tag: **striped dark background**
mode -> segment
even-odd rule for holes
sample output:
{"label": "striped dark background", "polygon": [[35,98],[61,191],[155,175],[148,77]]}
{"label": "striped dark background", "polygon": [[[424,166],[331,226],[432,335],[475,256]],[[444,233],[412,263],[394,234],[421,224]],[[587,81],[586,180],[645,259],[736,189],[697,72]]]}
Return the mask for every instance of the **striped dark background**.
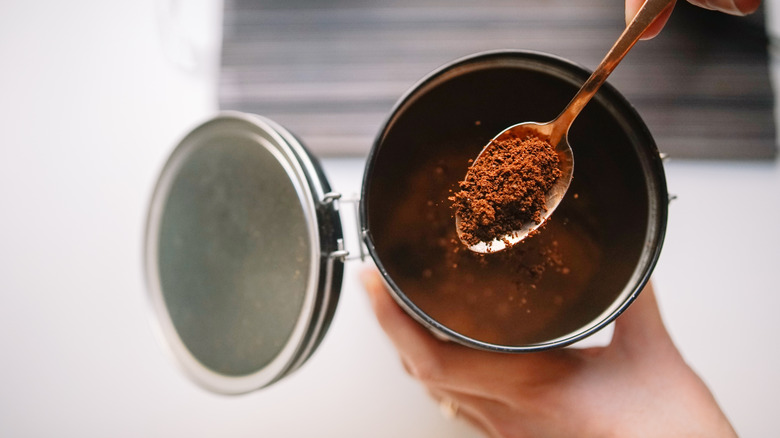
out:
{"label": "striped dark background", "polygon": [[[258,113],[272,118],[298,135],[310,149],[320,156],[340,154],[364,155],[396,100],[420,78],[444,63],[479,51],[499,49],[526,49],[553,53],[593,70],[624,27],[623,0],[492,0],[488,1],[438,0],[225,0],[219,93],[220,107]],[[733,17],[693,7],[681,0],[663,34],[652,40],[639,43],[608,80],[632,102],[652,131],[660,150],[678,158],[742,159],[773,159],[776,154],[773,95],[769,77],[767,40],[762,11],[749,17]]]}

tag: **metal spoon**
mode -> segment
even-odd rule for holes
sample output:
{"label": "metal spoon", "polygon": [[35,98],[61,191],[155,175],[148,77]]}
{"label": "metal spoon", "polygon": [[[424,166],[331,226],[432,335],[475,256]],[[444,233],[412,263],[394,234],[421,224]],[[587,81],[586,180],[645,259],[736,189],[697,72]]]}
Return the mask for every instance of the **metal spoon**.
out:
{"label": "metal spoon", "polygon": [[[481,242],[471,245],[465,242],[471,251],[482,253],[488,253],[500,251],[519,242],[548,219],[559,204],[567,191],[573,177],[573,153],[568,141],[568,132],[572,123],[618,64],[657,17],[673,4],[676,0],[646,0],[643,5],[604,58],[563,111],[553,120],[547,123],[525,122],[511,126],[500,133],[489,142],[476,158],[474,165],[481,158],[491,143],[505,138],[534,136],[546,141],[555,148],[560,160],[559,167],[562,174],[546,194],[546,204],[539,223],[531,222],[527,223],[520,229],[498,237],[489,242]],[[456,226],[459,237],[463,241],[460,217],[456,214]]]}

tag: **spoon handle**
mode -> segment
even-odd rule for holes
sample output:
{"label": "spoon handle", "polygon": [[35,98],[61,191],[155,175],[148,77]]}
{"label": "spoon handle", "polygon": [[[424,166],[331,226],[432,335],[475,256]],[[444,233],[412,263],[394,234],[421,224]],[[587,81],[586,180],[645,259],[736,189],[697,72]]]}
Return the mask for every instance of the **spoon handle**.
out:
{"label": "spoon handle", "polygon": [[567,106],[553,122],[553,127],[550,139],[552,144],[557,144],[566,134],[571,124],[605,81],[614,69],[658,16],[673,4],[676,0],[646,0],[643,5],[604,58]]}

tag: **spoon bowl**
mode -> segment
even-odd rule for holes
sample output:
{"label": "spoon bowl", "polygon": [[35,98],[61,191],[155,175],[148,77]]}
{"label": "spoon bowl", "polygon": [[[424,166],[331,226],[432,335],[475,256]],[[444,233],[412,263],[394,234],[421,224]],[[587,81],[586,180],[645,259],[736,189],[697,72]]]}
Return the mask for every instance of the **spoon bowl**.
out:
{"label": "spoon bowl", "polygon": [[[531,122],[524,122],[512,126],[504,130],[491,140],[488,144],[511,138],[521,138],[534,137],[544,140],[552,145],[559,159],[559,167],[561,174],[546,193],[544,208],[541,212],[541,218],[540,222],[532,221],[524,222],[521,228],[496,238],[488,242],[482,241],[468,246],[471,251],[481,253],[489,253],[503,250],[518,243],[539,227],[550,217],[565,195],[573,179],[574,159],[572,150],[565,136],[560,138],[554,143],[550,141],[553,137],[555,127],[554,122],[543,123]],[[461,215],[455,215],[456,227],[460,240],[464,240],[461,224]],[[475,160],[475,164],[485,154],[488,149],[486,145]]]}
{"label": "spoon bowl", "polygon": [[540,220],[523,222],[522,226],[503,235],[496,236],[493,240],[470,243],[464,239],[463,220],[458,212],[455,216],[456,227],[459,238],[471,251],[479,253],[491,253],[506,249],[518,243],[542,225],[552,214],[560,203],[568,189],[573,178],[574,166],[573,152],[568,140],[568,131],[573,122],[614,69],[657,18],[674,4],[675,0],[646,0],[605,57],[582,86],[563,111],[553,120],[547,123],[527,122],[512,125],[493,138],[482,150],[474,161],[472,168],[489,153],[489,147],[492,143],[509,138],[520,138],[535,137],[550,144],[558,155],[559,161],[558,167],[561,174],[545,194],[544,207],[540,213]]}

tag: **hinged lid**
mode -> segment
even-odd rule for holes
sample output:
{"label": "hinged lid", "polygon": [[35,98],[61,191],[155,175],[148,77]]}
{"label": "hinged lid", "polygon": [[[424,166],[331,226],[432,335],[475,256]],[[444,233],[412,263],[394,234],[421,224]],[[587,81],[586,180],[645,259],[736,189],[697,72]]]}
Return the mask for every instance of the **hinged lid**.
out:
{"label": "hinged lid", "polygon": [[300,366],[314,350],[327,329],[336,306],[343,273],[343,262],[330,255],[338,250],[342,235],[341,224],[332,202],[322,202],[330,190],[321,169],[296,138],[280,126],[262,117],[225,112],[194,129],[176,148],[163,169],[152,198],[147,225],[145,259],[147,284],[160,333],[176,360],[193,380],[209,390],[231,394],[246,392],[266,386]]}

